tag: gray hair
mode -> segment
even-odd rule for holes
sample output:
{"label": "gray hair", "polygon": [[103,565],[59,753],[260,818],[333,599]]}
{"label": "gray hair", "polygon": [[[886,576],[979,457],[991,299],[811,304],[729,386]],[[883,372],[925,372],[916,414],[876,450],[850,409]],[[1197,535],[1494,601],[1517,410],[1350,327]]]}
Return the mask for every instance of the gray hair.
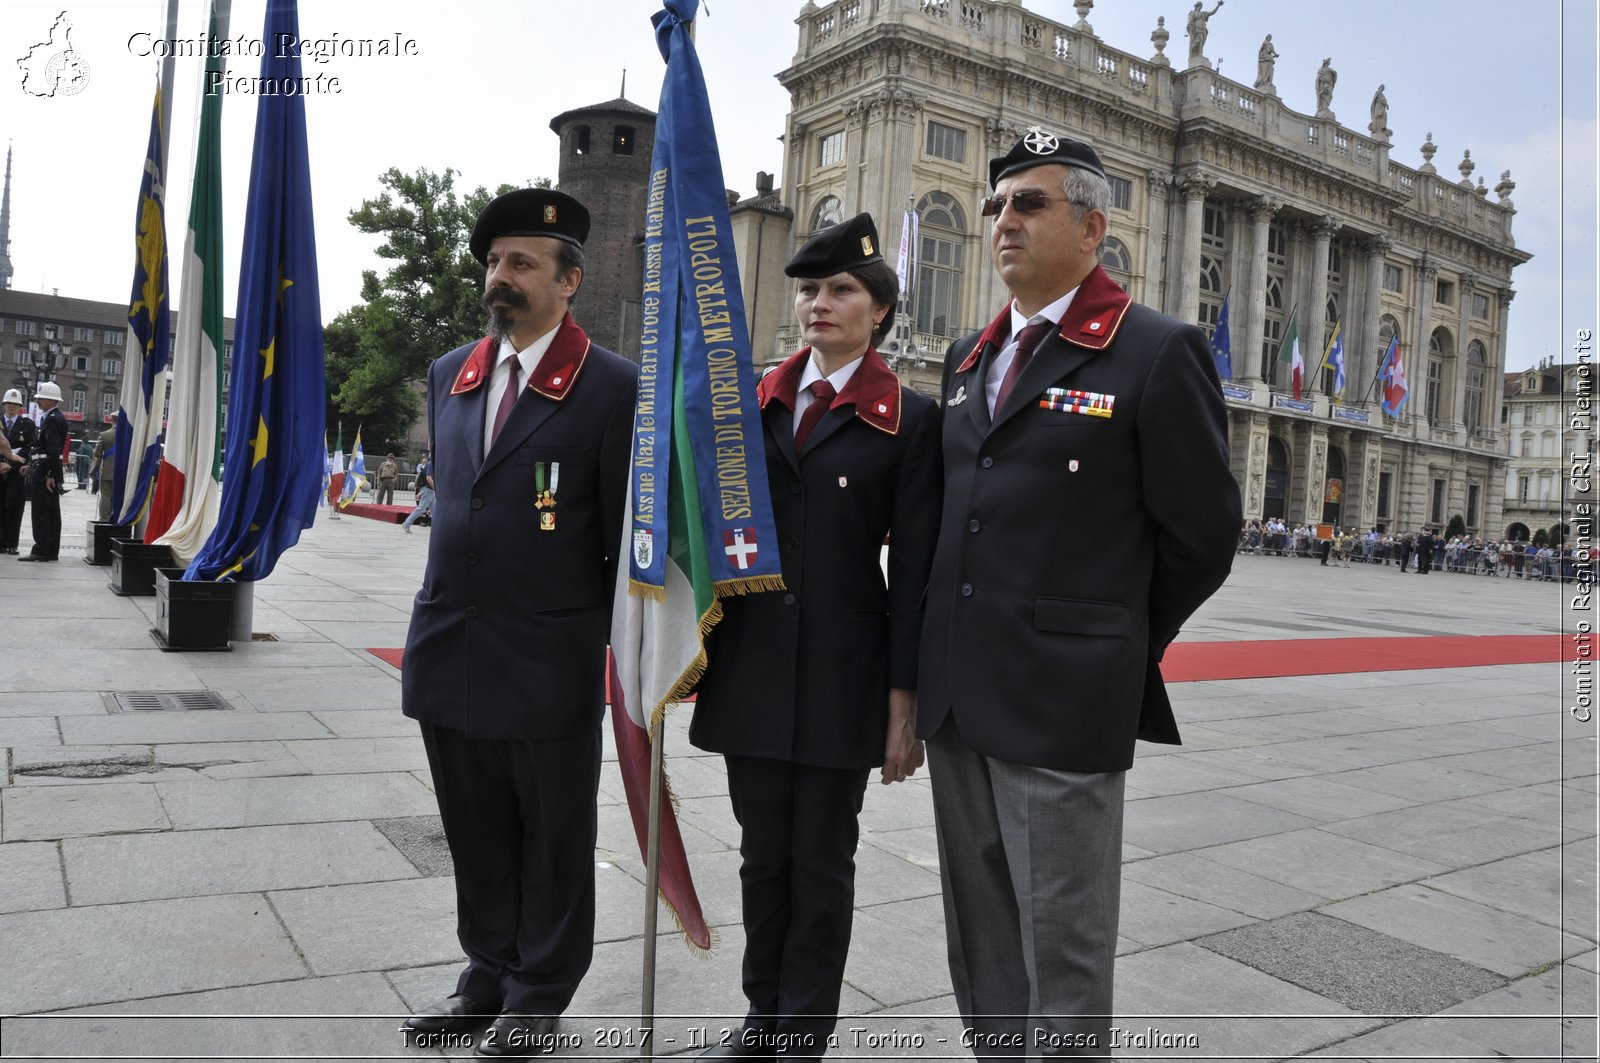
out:
{"label": "gray hair", "polygon": [[1109,236],[1109,211],[1111,204],[1111,189],[1108,181],[1099,175],[1078,167],[1067,167],[1062,187],[1064,195],[1074,209],[1075,220],[1081,220],[1089,211],[1099,211],[1107,220],[1107,232]]}

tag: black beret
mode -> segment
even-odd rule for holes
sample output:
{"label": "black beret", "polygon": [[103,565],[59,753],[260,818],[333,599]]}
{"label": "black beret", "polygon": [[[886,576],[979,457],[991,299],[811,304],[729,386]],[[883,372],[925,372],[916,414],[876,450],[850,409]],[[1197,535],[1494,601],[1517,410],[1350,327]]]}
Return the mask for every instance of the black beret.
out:
{"label": "black beret", "polygon": [[1106,175],[1100,158],[1094,148],[1088,143],[1054,135],[1034,125],[1016,143],[1006,155],[991,158],[989,165],[990,187],[994,188],[1003,177],[1040,165],[1059,164],[1086,170],[1104,179]]}
{"label": "black beret", "polygon": [[877,230],[870,214],[863,212],[850,219],[817,232],[806,241],[784,267],[786,275],[795,278],[822,278],[883,260]]}
{"label": "black beret", "polygon": [[573,197],[554,189],[526,188],[512,191],[496,197],[483,210],[473,228],[469,242],[470,253],[481,264],[485,264],[488,251],[494,239],[505,236],[546,236],[582,246],[590,231],[589,211]]}

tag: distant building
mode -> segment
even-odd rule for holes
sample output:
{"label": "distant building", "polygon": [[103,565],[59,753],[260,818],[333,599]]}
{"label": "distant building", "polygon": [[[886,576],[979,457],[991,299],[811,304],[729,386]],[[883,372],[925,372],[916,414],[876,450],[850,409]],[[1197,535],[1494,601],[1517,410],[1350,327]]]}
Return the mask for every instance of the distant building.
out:
{"label": "distant building", "polygon": [[[1502,538],[1527,540],[1537,531],[1572,521],[1578,503],[1595,504],[1594,467],[1596,446],[1593,410],[1596,371],[1593,364],[1561,364],[1547,358],[1537,366],[1520,373],[1505,373],[1501,420],[1505,430],[1507,462],[1503,529],[1492,533]],[[1581,409],[1591,411],[1580,415],[1577,428],[1569,419]]]}
{"label": "distant building", "polygon": [[[1110,234],[1101,256],[1107,269],[1135,298],[1212,331],[1225,296],[1229,301],[1234,379],[1225,382],[1234,468],[1247,515],[1401,531],[1445,524],[1458,513],[1475,534],[1501,534],[1506,458],[1496,419],[1513,268],[1531,257],[1513,244],[1510,172],[1490,190],[1464,154],[1454,182],[1435,170],[1431,135],[1415,168],[1391,160],[1386,100],[1365,132],[1339,125],[1329,104],[1310,116],[1286,107],[1267,78],[1261,90],[1220,76],[1203,56],[1180,71],[1164,51],[1172,32],[1155,26],[1153,55],[1122,51],[1097,38],[1087,22],[1058,23],[1012,2],[969,4],[946,0],[844,0],[801,7],[795,61],[777,76],[791,94],[781,198],[796,219],[786,248],[827,223],[869,210],[892,256],[908,204],[921,219],[915,285],[891,361],[915,387],[935,393],[947,344],[990,320],[1008,298],[991,267],[985,220],[978,215],[989,160],[1035,125],[1093,141],[1106,162],[1113,193]],[[749,319],[782,325],[752,329],[759,364],[797,349],[787,285],[765,279],[757,294],[746,283]],[[1397,421],[1380,413],[1373,382],[1390,339],[1396,336],[1410,383],[1410,397]],[[1275,357],[1291,317],[1296,318],[1307,365],[1307,392],[1297,402]],[[1315,373],[1335,324],[1343,335],[1347,382],[1341,399],[1331,396],[1333,372]]]}
{"label": "distant building", "polygon": [[[0,288],[0,390],[16,388],[30,401],[45,375],[57,382],[63,393],[62,409],[75,438],[94,436],[115,420],[125,373],[129,371],[128,305]],[[225,362],[231,356],[233,318],[224,321]],[[171,333],[175,338],[179,314],[172,314]]]}

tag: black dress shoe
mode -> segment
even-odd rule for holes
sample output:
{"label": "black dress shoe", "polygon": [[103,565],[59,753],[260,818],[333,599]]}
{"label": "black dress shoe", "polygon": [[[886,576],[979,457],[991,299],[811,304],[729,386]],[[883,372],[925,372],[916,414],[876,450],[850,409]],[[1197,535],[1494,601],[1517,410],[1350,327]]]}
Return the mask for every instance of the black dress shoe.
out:
{"label": "black dress shoe", "polygon": [[431,1035],[461,1033],[479,1029],[492,1021],[498,1012],[498,1007],[480,1002],[463,995],[456,994],[427,1006],[404,1021],[403,1028],[410,1035]]}
{"label": "black dress shoe", "polygon": [[528,1014],[508,1011],[496,1018],[478,1039],[475,1049],[475,1056],[518,1059],[550,1055],[556,1046],[555,1031],[557,1018],[553,1016]]}
{"label": "black dress shoe", "polygon": [[27,555],[22,555],[17,559],[22,562],[38,562],[50,560],[48,558],[31,553]]}

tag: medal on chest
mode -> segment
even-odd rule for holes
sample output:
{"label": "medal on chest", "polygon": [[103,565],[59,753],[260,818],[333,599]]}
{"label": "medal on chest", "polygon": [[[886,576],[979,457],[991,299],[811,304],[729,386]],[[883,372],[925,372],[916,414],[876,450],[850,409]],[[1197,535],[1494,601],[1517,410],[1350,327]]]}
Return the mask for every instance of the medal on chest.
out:
{"label": "medal on chest", "polygon": [[559,462],[541,462],[534,465],[536,493],[535,506],[539,513],[539,530],[544,532],[554,531],[556,526],[556,511],[559,474]]}

